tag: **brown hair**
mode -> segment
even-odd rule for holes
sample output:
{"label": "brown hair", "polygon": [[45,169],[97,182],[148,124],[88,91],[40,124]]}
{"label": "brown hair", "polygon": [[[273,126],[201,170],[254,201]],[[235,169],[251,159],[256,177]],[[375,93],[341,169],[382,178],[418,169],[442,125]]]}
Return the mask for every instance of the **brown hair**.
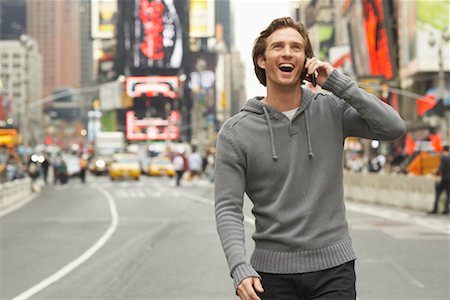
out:
{"label": "brown hair", "polygon": [[[254,68],[256,75],[258,79],[262,85],[266,86],[266,77],[265,70],[257,65],[257,59],[259,55],[265,56],[264,55],[266,48],[266,39],[275,31],[282,28],[292,28],[296,30],[301,34],[305,41],[305,53],[306,57],[313,57],[314,55],[311,44],[309,39],[307,30],[301,22],[295,22],[292,18],[288,17],[284,17],[282,18],[278,18],[272,21],[271,23],[265,30],[261,31],[259,37],[255,41],[252,53]],[[306,74],[302,73],[301,81],[302,83]]]}

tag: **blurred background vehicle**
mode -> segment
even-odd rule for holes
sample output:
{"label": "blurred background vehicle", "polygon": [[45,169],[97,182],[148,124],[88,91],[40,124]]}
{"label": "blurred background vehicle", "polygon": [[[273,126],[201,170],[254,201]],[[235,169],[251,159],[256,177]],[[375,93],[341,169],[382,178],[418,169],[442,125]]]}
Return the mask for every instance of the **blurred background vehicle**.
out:
{"label": "blurred background vehicle", "polygon": [[139,181],[141,174],[141,168],[138,156],[132,153],[117,153],[112,155],[112,160],[108,167],[108,172],[111,180],[127,178],[131,178]]}
{"label": "blurred background vehicle", "polygon": [[80,160],[79,157],[72,155],[63,155],[62,157],[66,164],[67,170],[67,176],[70,177],[79,177],[80,175],[81,168],[80,164]]}
{"label": "blurred background vehicle", "polygon": [[165,157],[158,157],[151,159],[147,165],[147,174],[150,176],[167,176],[171,177],[175,176],[175,167],[171,160],[169,158]]}
{"label": "blurred background vehicle", "polygon": [[90,160],[89,167],[89,171],[93,174],[98,176],[100,175],[107,174],[108,172],[108,164],[110,163],[111,159],[110,157],[99,156],[95,156]]}

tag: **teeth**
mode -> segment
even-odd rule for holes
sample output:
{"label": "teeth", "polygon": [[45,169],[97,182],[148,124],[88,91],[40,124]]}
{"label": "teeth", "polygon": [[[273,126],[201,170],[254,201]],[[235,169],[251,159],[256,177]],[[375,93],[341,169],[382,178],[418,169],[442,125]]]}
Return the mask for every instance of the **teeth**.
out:
{"label": "teeth", "polygon": [[282,67],[287,68],[294,68],[293,64],[285,63],[284,63],[280,65],[280,68],[284,68]]}

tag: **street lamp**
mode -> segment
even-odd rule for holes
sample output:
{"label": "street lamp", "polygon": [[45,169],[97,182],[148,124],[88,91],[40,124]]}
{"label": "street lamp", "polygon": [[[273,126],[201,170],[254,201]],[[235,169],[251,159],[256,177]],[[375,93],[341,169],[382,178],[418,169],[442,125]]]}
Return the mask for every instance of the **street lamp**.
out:
{"label": "street lamp", "polygon": [[[441,38],[438,45],[438,85],[438,90],[436,96],[437,101],[441,100],[443,103],[445,95],[445,81],[444,70],[443,53],[442,49],[446,43],[448,43],[450,39],[449,27],[445,27],[441,33]],[[445,113],[441,125],[442,134],[445,134],[445,139],[447,140],[449,138],[447,124],[446,116]],[[434,48],[438,42],[432,33],[428,42],[430,46]]]}

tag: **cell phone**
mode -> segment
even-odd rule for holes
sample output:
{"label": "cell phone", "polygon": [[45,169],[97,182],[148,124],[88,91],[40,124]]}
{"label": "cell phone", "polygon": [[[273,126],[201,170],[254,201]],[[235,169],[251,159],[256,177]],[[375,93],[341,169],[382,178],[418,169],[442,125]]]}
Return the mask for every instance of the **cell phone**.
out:
{"label": "cell phone", "polygon": [[307,73],[305,67],[306,63],[306,59],[304,65],[304,71],[302,72],[306,73],[304,75],[305,79],[307,77],[309,77],[311,82],[314,87],[316,87],[316,77],[314,73],[313,74],[309,74]]}

